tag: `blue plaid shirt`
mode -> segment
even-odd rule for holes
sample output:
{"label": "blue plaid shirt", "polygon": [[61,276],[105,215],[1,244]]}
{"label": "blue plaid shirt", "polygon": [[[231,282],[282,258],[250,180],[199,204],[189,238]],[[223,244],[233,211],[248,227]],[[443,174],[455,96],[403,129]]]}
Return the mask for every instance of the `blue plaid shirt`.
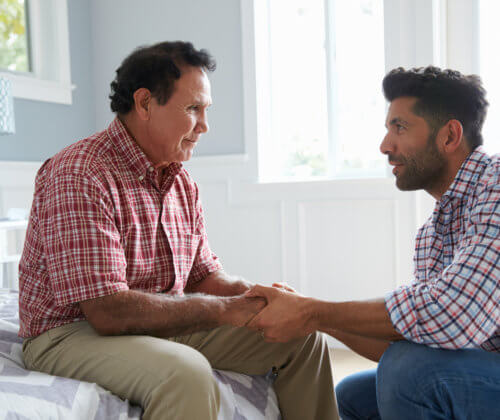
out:
{"label": "blue plaid shirt", "polygon": [[436,204],[433,214],[418,232],[414,259],[415,265],[415,278],[412,284],[400,287],[386,295],[385,303],[395,329],[408,340],[430,346],[450,349],[469,348],[479,348],[500,353],[500,155],[489,156],[479,147],[465,160],[448,190]]}

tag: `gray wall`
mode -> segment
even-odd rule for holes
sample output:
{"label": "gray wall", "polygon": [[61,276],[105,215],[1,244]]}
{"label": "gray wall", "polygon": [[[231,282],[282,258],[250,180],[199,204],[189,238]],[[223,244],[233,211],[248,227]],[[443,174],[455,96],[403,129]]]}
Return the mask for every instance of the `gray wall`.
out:
{"label": "gray wall", "polygon": [[244,152],[243,125],[243,108],[240,0],[143,0],[91,0],[92,10],[93,67],[95,94],[96,128],[100,130],[106,126],[113,116],[108,106],[109,83],[113,79],[115,71],[125,56],[138,46],[168,40],[189,40],[198,48],[207,48],[217,61],[217,69],[211,76],[213,105],[209,112],[210,132],[204,135],[194,155],[238,154]]}
{"label": "gray wall", "polygon": [[16,135],[0,136],[0,160],[13,161],[42,161],[51,156],[66,146],[91,134],[95,128],[95,120],[91,68],[90,5],[88,1],[82,1],[68,0],[68,22],[69,28],[72,83],[76,85],[73,95],[73,105],[56,104],[47,102],[18,99],[14,100],[16,127]]}
{"label": "gray wall", "polygon": [[217,70],[211,75],[213,104],[209,112],[210,132],[203,137],[194,155],[244,154],[243,123],[243,108],[240,0],[68,0],[68,6],[72,83],[76,85],[71,106],[45,102],[15,99],[16,135],[0,136],[0,160],[21,161],[43,161],[68,145],[106,127],[113,117],[109,109],[109,85],[121,60],[137,46],[167,40],[189,40],[198,48],[206,48],[217,60]]}

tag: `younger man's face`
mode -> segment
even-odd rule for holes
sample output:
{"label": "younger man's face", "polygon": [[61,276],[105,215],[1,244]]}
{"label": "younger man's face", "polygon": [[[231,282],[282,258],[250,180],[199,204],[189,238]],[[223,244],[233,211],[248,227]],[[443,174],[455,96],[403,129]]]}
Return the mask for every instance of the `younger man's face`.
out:
{"label": "younger man's face", "polygon": [[439,151],[436,144],[436,133],[433,133],[425,119],[413,113],[413,107],[417,99],[413,97],[401,97],[391,101],[386,120],[387,133],[380,146],[381,152],[387,155],[390,164],[394,166],[392,173],[396,176],[396,186],[402,190],[412,190],[423,189],[429,192],[434,186],[439,184],[445,171],[446,161]]}

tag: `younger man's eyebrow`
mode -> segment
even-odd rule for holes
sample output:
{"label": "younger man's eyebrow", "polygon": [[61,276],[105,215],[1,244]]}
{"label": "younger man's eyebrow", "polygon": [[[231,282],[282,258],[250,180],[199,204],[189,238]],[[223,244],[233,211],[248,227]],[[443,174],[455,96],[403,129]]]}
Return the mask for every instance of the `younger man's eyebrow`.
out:
{"label": "younger man's eyebrow", "polygon": [[408,127],[409,123],[407,121],[402,119],[403,118],[398,117],[394,117],[394,118],[390,120],[389,125],[393,125],[398,124],[407,125]]}

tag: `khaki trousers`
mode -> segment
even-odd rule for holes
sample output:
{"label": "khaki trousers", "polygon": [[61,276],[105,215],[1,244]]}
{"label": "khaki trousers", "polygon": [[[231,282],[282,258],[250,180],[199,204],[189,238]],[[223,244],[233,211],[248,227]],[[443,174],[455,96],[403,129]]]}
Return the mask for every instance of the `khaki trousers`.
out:
{"label": "khaki trousers", "polygon": [[145,336],[99,336],[87,322],[81,321],[52,329],[35,338],[25,340],[22,348],[27,368],[55,375],[96,383],[122,398],[142,406],[144,410],[143,419],[183,419],[194,420],[217,419],[219,403],[219,390],[212,373],[212,368],[227,370],[248,374],[264,375],[273,367],[278,368],[278,375],[274,384],[283,420],[338,419],[338,414],[333,385],[331,361],[325,338],[318,333],[287,343],[270,344],[265,342],[260,335],[244,328],[221,327],[208,331],[167,339]]}

